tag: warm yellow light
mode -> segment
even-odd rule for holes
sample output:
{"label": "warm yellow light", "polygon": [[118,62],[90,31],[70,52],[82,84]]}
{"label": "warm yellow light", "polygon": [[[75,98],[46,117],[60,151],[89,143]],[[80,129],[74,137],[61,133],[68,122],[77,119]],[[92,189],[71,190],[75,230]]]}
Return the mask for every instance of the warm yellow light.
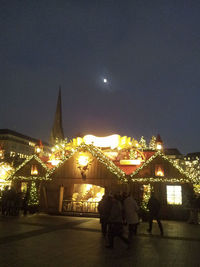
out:
{"label": "warm yellow light", "polygon": [[7,163],[2,163],[4,162],[0,163],[0,178],[3,180],[5,180],[9,175],[12,170],[12,167]]}
{"label": "warm yellow light", "polygon": [[156,169],[156,173],[155,171],[156,176],[164,176],[164,172],[160,166],[159,165]]}
{"label": "warm yellow light", "polygon": [[141,163],[142,162],[138,159],[134,159],[136,160],[120,160],[120,164],[123,165],[140,165]]}
{"label": "warm yellow light", "polygon": [[50,154],[50,158],[48,162],[49,162],[54,166],[58,165],[59,164],[61,160],[57,158],[56,157],[54,154]]}
{"label": "warm yellow light", "polygon": [[36,149],[36,153],[40,153],[41,151],[41,150],[38,146]]}
{"label": "warm yellow light", "polygon": [[85,190],[88,191],[92,188],[92,185],[90,184],[86,184]]}
{"label": "warm yellow light", "polygon": [[163,171],[159,170],[156,174],[158,176],[164,176],[164,175]]}
{"label": "warm yellow light", "polygon": [[115,160],[118,155],[118,152],[112,151],[105,151],[104,154],[109,158],[112,160]]}
{"label": "warm yellow light", "polygon": [[52,162],[50,163],[54,166],[57,166],[59,164],[60,160],[56,159],[53,159],[48,162]]}
{"label": "warm yellow light", "polygon": [[162,149],[162,145],[161,144],[157,144],[157,149],[160,150]]}
{"label": "warm yellow light", "polygon": [[22,182],[21,185],[21,192],[26,192],[28,187],[28,186],[27,182]]}
{"label": "warm yellow light", "polygon": [[90,145],[88,144],[93,144],[94,146],[101,147],[111,147],[109,148],[113,149],[117,147],[118,147],[120,140],[120,136],[116,134],[112,135],[104,137],[97,137],[93,135],[87,135],[83,137],[84,143]]}
{"label": "warm yellow light", "polygon": [[173,205],[182,205],[182,187],[177,185],[178,186],[174,185],[176,186],[171,185],[169,186],[168,184],[167,189],[167,203]]}
{"label": "warm yellow light", "polygon": [[78,164],[83,167],[88,165],[89,161],[89,160],[88,156],[82,155],[80,155],[78,159]]}
{"label": "warm yellow light", "polygon": [[32,165],[31,168],[31,175],[38,175],[38,170],[36,165]]}

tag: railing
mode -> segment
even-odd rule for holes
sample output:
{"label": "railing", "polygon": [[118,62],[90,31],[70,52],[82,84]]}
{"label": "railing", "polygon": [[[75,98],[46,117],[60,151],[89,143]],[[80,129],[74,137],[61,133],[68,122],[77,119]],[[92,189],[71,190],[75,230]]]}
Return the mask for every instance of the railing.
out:
{"label": "railing", "polygon": [[98,204],[99,202],[80,201],[63,200],[63,212],[83,212],[94,213],[98,213]]}

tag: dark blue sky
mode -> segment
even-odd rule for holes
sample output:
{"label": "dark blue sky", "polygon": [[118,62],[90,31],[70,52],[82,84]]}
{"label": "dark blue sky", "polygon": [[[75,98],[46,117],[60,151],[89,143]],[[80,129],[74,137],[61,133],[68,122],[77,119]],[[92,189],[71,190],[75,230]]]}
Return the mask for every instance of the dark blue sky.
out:
{"label": "dark blue sky", "polygon": [[[7,1],[0,0],[0,90],[1,94],[0,117],[0,128],[8,128],[30,136],[48,141],[55,113],[59,84],[62,88],[63,122],[65,136],[71,138],[79,132],[87,134],[105,135],[115,133],[126,135],[139,139],[143,135],[148,141],[152,135],[160,134],[166,147],[176,147],[183,153],[200,151],[200,126],[199,119],[200,79],[200,1],[170,0],[165,1],[103,0],[77,0],[49,1],[37,0],[32,1],[20,0]],[[108,84],[102,83],[105,76],[108,80]]]}

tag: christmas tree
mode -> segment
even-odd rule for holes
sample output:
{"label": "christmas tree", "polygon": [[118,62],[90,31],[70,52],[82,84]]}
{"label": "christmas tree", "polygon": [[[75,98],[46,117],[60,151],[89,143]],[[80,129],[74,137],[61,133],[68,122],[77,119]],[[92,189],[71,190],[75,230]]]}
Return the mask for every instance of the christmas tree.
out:
{"label": "christmas tree", "polygon": [[139,145],[143,148],[141,149],[146,149],[147,148],[146,141],[143,136],[142,136],[139,142]]}
{"label": "christmas tree", "polygon": [[149,144],[149,148],[153,150],[156,150],[156,138],[157,137],[153,136],[152,137]]}

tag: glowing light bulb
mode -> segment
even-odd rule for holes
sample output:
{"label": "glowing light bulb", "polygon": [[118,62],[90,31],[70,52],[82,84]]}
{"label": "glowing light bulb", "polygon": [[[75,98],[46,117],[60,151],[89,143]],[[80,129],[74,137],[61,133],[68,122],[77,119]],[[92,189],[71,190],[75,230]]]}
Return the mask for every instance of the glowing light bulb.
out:
{"label": "glowing light bulb", "polygon": [[79,165],[84,167],[85,166],[89,163],[89,160],[87,156],[85,156],[81,155],[80,157],[79,155],[78,161]]}

